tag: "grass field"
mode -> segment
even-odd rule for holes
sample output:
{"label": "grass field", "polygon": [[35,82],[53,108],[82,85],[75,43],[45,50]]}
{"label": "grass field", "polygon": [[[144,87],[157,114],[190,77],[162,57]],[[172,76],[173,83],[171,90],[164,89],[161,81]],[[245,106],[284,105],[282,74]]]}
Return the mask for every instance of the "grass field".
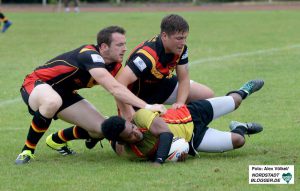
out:
{"label": "grass field", "polygon": [[[19,94],[19,89],[25,75],[44,62],[60,53],[76,48],[83,44],[94,43],[96,34],[101,28],[110,25],[121,25],[127,29],[128,53],[135,45],[159,32],[160,19],[167,13],[86,13],[74,14],[52,13],[8,13],[14,25],[4,34],[0,34],[0,114],[0,134],[1,138],[0,151],[0,190],[118,190],[122,191],[131,190],[272,190],[299,190],[300,172],[300,144],[299,140],[300,112],[299,96],[300,68],[300,11],[257,11],[239,12],[180,12],[190,23],[190,34],[188,39],[191,79],[206,84],[214,90],[217,96],[223,95],[234,88],[238,88],[246,81],[256,78],[264,78],[266,87],[245,101],[239,110],[213,122],[211,127],[227,131],[230,120],[251,121],[260,122],[264,127],[264,132],[255,136],[247,137],[246,145],[239,150],[218,154],[201,153],[201,158],[190,158],[184,163],[168,163],[160,168],[155,168],[148,163],[136,163],[117,158],[106,141],[103,142],[105,148],[85,149],[83,141],[75,141],[72,146],[79,154],[71,157],[63,157],[46,147],[44,135],[36,149],[36,160],[25,166],[14,166],[14,161],[23,146],[31,118]],[[295,185],[248,185],[248,165],[295,165]],[[112,97],[101,88],[95,87],[88,90],[81,90],[80,93],[94,104],[105,115],[116,115],[116,108]],[[58,120],[52,123],[45,136],[70,125]]]}

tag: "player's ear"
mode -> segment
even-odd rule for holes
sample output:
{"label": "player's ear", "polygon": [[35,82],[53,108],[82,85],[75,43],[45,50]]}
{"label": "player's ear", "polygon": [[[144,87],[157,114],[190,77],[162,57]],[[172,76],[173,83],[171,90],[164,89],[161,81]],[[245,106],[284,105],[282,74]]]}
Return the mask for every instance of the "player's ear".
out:
{"label": "player's ear", "polygon": [[166,40],[168,35],[167,34],[166,32],[162,32],[161,34],[161,38],[164,40]]}
{"label": "player's ear", "polygon": [[109,48],[109,45],[105,43],[101,43],[100,47],[99,45],[100,50],[105,50]]}

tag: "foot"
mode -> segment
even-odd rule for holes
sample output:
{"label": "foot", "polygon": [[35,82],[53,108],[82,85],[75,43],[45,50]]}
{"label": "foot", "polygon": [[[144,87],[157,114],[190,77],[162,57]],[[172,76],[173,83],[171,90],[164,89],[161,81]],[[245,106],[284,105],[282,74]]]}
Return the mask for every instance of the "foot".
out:
{"label": "foot", "polygon": [[8,21],[5,23],[4,24],[2,29],[2,33],[4,33],[12,24],[12,22]]}
{"label": "foot", "polygon": [[230,125],[229,126],[230,129],[233,130],[238,127],[241,126],[246,128],[247,130],[245,134],[249,134],[248,135],[252,134],[256,134],[262,131],[263,129],[263,128],[260,124],[256,123],[243,123],[236,121],[231,121]]}
{"label": "foot", "polygon": [[67,141],[66,143],[57,143],[53,141],[52,136],[54,134],[49,135],[46,139],[46,143],[47,145],[48,146],[54,150],[58,151],[61,155],[65,156],[66,155],[72,155],[76,154],[76,152],[69,148]]}
{"label": "foot", "polygon": [[260,79],[255,79],[257,80],[253,80],[249,81],[242,86],[239,90],[241,90],[247,93],[248,95],[248,96],[255,92],[259,90],[263,87],[264,83],[264,81]]}
{"label": "foot", "polygon": [[75,13],[79,13],[80,11],[79,7],[75,7],[74,10]]}
{"label": "foot", "polygon": [[101,147],[103,148],[103,146],[101,142],[102,139],[103,141],[103,138],[90,138],[85,140],[85,144],[88,149],[91,149],[95,147],[98,142],[99,142]]}
{"label": "foot", "polygon": [[90,149],[94,148],[97,143],[98,143],[99,139],[96,139],[90,138],[85,140],[85,144],[88,149]]}
{"label": "foot", "polygon": [[20,153],[15,161],[15,164],[19,165],[20,164],[27,164],[31,161],[30,160],[35,158],[34,155],[31,150],[26,150],[22,151],[22,153]]}
{"label": "foot", "polygon": [[68,13],[70,12],[70,8],[68,6],[66,9],[65,7],[65,12]]}

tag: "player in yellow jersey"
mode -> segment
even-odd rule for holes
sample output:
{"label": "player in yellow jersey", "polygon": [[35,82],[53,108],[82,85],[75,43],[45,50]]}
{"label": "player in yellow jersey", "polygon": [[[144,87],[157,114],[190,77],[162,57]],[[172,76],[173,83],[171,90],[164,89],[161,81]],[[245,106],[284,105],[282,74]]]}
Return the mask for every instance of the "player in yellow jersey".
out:
{"label": "player in yellow jersey", "polygon": [[199,152],[223,152],[239,148],[243,146],[245,142],[244,134],[255,134],[262,131],[262,126],[256,123],[242,123],[235,121],[231,122],[230,126],[231,132],[220,131],[216,129],[207,127],[212,120],[229,113],[238,108],[243,99],[262,88],[264,84],[264,80],[251,80],[242,86],[239,90],[229,92],[226,96],[194,101],[177,109],[170,109],[164,114],[160,116],[158,114],[145,109],[138,110],[134,116],[133,123],[124,120],[123,118],[115,116],[105,120],[102,126],[103,135],[108,139],[112,141],[112,145],[114,149],[118,154],[132,159],[151,160],[161,164],[165,161],[169,152],[171,143],[170,140],[161,140],[161,127],[164,127],[164,132],[168,132],[166,125],[175,137],[181,137],[188,141],[190,146],[189,154],[194,155]]}

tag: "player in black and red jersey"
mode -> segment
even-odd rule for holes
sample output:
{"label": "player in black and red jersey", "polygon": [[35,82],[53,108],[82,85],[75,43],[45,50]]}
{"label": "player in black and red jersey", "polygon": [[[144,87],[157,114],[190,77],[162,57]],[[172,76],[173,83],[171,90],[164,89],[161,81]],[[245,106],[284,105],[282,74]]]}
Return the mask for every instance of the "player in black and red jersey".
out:
{"label": "player in black and red jersey", "polygon": [[[97,36],[97,45],[85,45],[66,53],[62,54],[47,62],[46,64],[35,69],[31,74],[27,75],[21,88],[21,94],[24,101],[28,106],[29,111],[33,116],[25,144],[21,152],[14,163],[19,164],[24,164],[29,162],[33,158],[35,149],[38,142],[50,125],[52,119],[59,118],[76,126],[66,129],[61,135],[51,136],[51,140],[59,139],[59,137],[64,138],[72,136],[85,139],[103,137],[100,127],[101,123],[104,121],[104,117],[98,112],[94,106],[78,94],[76,90],[83,88],[89,88],[97,84],[101,85],[117,99],[121,101],[139,108],[147,108],[151,110],[164,112],[165,109],[163,105],[149,105],[144,101],[140,99],[133,94],[125,87],[116,81],[114,77],[122,67],[121,63],[126,49],[125,29],[117,26],[111,26],[100,31]],[[69,149],[66,142],[58,144],[53,142],[52,148],[64,154],[73,154],[73,151]]]}
{"label": "player in black and red jersey", "polygon": [[[189,25],[185,19],[178,15],[171,14],[163,18],[161,24],[161,30],[160,34],[149,40],[142,43],[135,48],[129,57],[124,68],[116,78],[119,82],[128,87],[136,95],[148,103],[158,103],[171,104],[174,109],[179,107],[193,100],[205,99],[215,96],[211,89],[204,85],[191,81],[189,77],[188,66],[188,49],[186,45],[186,42],[189,31]],[[130,121],[134,112],[133,108],[123,103],[118,103],[121,115]],[[177,75],[173,75],[173,71],[176,71]]]}

